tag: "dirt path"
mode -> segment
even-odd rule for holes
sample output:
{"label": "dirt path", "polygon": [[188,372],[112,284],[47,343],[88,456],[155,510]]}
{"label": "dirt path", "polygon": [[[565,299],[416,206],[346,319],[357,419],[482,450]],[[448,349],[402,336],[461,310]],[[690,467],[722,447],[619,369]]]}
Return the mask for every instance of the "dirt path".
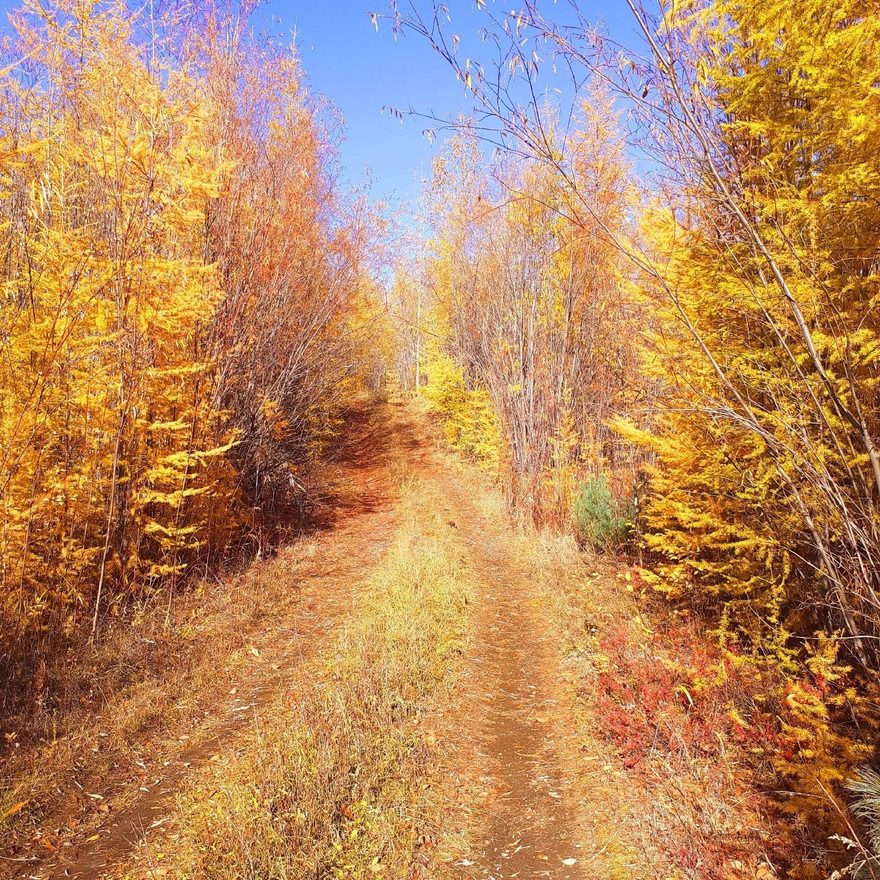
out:
{"label": "dirt path", "polygon": [[[226,700],[209,708],[197,730],[173,743],[159,761],[148,748],[127,767],[119,767],[113,778],[76,782],[86,792],[99,791],[107,813],[102,823],[72,820],[49,855],[38,846],[25,859],[16,877],[49,878],[94,878],[114,876],[152,829],[161,826],[174,798],[194,771],[222,750],[234,749],[237,737],[252,723],[256,713],[281,689],[292,686],[298,668],[315,653],[351,609],[353,600],[395,533],[395,462],[419,445],[405,411],[390,406],[378,414],[365,411],[353,415],[350,440],[339,454],[334,492],[322,503],[316,533],[305,541],[283,549],[271,563],[273,576],[283,578],[283,591],[295,595],[295,600],[266,619],[267,631],[246,634],[254,659],[249,676],[229,681]],[[64,824],[64,817],[53,816],[47,821]]]}
{"label": "dirt path", "polygon": [[109,810],[101,822],[78,823],[58,849],[27,864],[17,876],[52,880],[63,877],[96,878],[116,876],[140,851],[151,830],[161,827],[177,794],[215,754],[232,752],[259,712],[281,689],[296,690],[299,671],[352,609],[352,601],[395,535],[395,468],[402,462],[407,472],[434,484],[445,503],[446,514],[467,547],[476,590],[466,683],[441,744],[439,761],[467,799],[469,852],[451,867],[453,876],[475,880],[530,878],[583,879],[585,865],[570,773],[566,771],[559,740],[569,706],[560,706],[560,660],[526,562],[516,558],[506,517],[486,514],[466,474],[441,452],[420,420],[403,407],[389,407],[380,421],[364,413],[340,462],[339,485],[343,487],[323,510],[321,530],[311,538],[282,550],[272,569],[297,599],[265,623],[264,631],[247,634],[255,656],[249,675],[223,684],[224,701],[212,707],[194,735],[159,756],[146,747],[129,768],[120,768],[112,779],[90,781],[87,791],[101,791]]}
{"label": "dirt path", "polygon": [[[526,566],[517,562],[509,547],[511,532],[506,516],[489,516],[481,508],[469,474],[437,450],[429,437],[421,444],[431,451],[431,472],[446,503],[444,512],[467,546],[476,587],[476,604],[466,684],[450,717],[435,720],[443,732],[437,751],[438,775],[449,789],[447,799],[464,809],[468,850],[452,867],[453,875],[471,880],[505,880],[509,878],[552,878],[578,880],[584,877],[578,827],[570,790],[572,783],[563,769],[558,755],[560,664]],[[440,835],[459,834],[459,829],[440,828]]]}
{"label": "dirt path", "polygon": [[449,496],[462,532],[468,540],[479,581],[469,710],[479,718],[478,737],[469,748],[482,758],[490,793],[479,818],[482,826],[462,876],[482,878],[582,878],[576,833],[577,823],[566,793],[568,785],[555,752],[553,727],[558,715],[558,701],[552,681],[558,675],[544,623],[529,589],[527,573],[510,556],[504,540],[504,532],[487,520],[461,486],[453,483]]}

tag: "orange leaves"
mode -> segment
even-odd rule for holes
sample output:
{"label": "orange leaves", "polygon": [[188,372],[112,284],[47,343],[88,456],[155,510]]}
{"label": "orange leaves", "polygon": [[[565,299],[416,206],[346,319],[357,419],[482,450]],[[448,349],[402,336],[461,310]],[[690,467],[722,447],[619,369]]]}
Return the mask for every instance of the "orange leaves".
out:
{"label": "orange leaves", "polygon": [[[263,50],[244,44],[238,46],[231,69],[222,64],[211,85],[219,100],[212,122],[216,142],[223,143],[233,169],[225,193],[214,203],[208,231],[209,246],[217,254],[224,298],[208,339],[209,347],[223,363],[218,394],[223,398],[228,424],[236,429],[239,442],[235,455],[245,516],[252,528],[273,530],[278,517],[298,512],[303,501],[303,482],[336,433],[340,412],[360,388],[365,375],[377,369],[373,332],[377,312],[371,296],[372,282],[366,268],[374,230],[369,212],[360,204],[347,204],[330,173],[331,150],[321,124],[320,106],[303,89],[296,57],[274,46]],[[201,48],[211,57],[223,51],[209,43]]]}

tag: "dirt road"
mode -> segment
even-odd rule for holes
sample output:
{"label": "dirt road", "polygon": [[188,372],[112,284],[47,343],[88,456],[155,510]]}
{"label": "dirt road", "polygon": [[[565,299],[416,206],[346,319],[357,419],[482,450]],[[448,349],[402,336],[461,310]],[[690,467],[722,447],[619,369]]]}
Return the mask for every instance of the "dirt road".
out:
{"label": "dirt road", "polygon": [[[254,656],[247,676],[227,681],[222,701],[207,707],[198,728],[168,745],[160,760],[147,749],[135,749],[130,762],[116,767],[110,777],[90,778],[88,768],[73,783],[87,798],[68,798],[64,804],[85,803],[76,813],[66,816],[62,810],[44,819],[45,833],[35,840],[31,851],[17,854],[12,866],[14,877],[94,878],[114,875],[150,831],[160,827],[177,794],[199,767],[220,751],[234,749],[238,737],[254,719],[256,712],[280,690],[290,686],[298,668],[313,655],[350,611],[361,584],[381,557],[395,531],[395,464],[414,444],[413,424],[401,409],[385,408],[356,411],[350,415],[348,439],[336,456],[331,490],[318,509],[312,535],[281,550],[276,558],[264,564],[265,572],[243,584],[244,588],[265,588],[265,577],[276,579],[266,596],[283,596],[278,608],[262,616],[266,629],[242,634]],[[97,802],[103,811],[83,816]]]}
{"label": "dirt road", "polygon": [[420,418],[406,407],[390,405],[379,412],[362,412],[352,421],[350,440],[338,458],[337,490],[323,510],[318,531],[305,541],[282,550],[269,571],[296,600],[265,619],[271,627],[247,635],[256,659],[247,677],[229,681],[225,698],[207,712],[199,730],[159,762],[134,757],[133,766],[119,768],[114,778],[89,781],[89,790],[98,789],[107,808],[102,822],[72,823],[49,853],[35,852],[21,866],[21,877],[111,877],[120,874],[147,837],[160,831],[177,795],[217,753],[235,753],[238,741],[266,703],[282,689],[296,689],[297,671],[327,643],[329,634],[351,613],[353,602],[397,531],[396,486],[405,475],[431,485],[467,552],[474,585],[473,634],[465,658],[464,685],[448,715],[436,758],[450,779],[465,780],[461,788],[472,801],[467,808],[467,853],[455,862],[436,866],[444,875],[489,880],[508,878],[585,878],[576,806],[558,746],[559,717],[559,658],[527,567],[511,550],[509,522],[482,509],[472,484],[473,474],[456,466]]}

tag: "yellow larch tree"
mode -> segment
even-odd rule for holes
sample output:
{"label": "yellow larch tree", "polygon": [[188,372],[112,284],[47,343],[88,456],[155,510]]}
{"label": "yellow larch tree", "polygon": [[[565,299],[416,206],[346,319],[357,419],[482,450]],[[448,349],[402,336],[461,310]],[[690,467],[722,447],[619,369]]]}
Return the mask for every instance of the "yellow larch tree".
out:
{"label": "yellow larch tree", "polygon": [[233,543],[254,549],[249,530],[258,530],[257,549],[267,541],[265,523],[299,516],[306,505],[308,473],[338,429],[340,414],[365,380],[357,355],[374,314],[369,245],[374,223],[363,200],[343,200],[331,174],[333,110],[307,95],[294,51],[249,38],[240,18],[213,4],[176,4],[134,11],[118,0],[29,2],[11,15],[15,31],[0,78],[0,249],[0,608],[1,660],[14,680],[83,630],[95,634],[102,618],[136,599],[173,594],[192,563],[212,561]]}

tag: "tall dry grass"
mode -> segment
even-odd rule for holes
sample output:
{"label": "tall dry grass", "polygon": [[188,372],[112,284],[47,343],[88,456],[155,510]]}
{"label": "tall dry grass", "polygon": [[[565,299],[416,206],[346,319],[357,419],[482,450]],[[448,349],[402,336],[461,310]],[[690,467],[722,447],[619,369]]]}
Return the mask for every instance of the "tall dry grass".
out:
{"label": "tall dry grass", "polygon": [[290,574],[306,564],[316,545],[305,541],[281,552],[278,557],[253,563],[242,573],[201,583],[178,602],[173,620],[168,621],[163,603],[144,603],[130,620],[121,618],[88,655],[75,664],[60,658],[46,670],[52,682],[52,697],[35,712],[6,717],[0,754],[0,852],[10,854],[55,837],[43,827],[51,817],[75,815],[78,821],[87,823],[102,817],[84,809],[89,802],[82,786],[92,790],[130,764],[134,754],[145,754],[158,766],[176,753],[180,736],[198,734],[205,714],[225,699],[229,681],[244,678],[256,661],[247,648],[282,619],[295,613],[299,600],[296,577]]}

